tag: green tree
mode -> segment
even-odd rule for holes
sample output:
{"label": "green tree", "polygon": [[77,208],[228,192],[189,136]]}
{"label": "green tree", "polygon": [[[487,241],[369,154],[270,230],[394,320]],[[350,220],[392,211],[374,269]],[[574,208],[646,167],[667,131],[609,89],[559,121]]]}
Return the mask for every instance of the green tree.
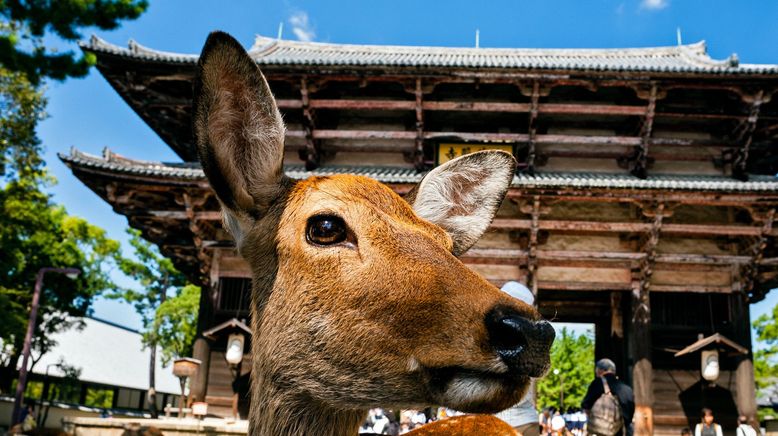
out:
{"label": "green tree", "polygon": [[[133,305],[140,316],[144,327],[143,338],[144,343],[150,350],[149,375],[149,406],[152,414],[157,415],[155,383],[156,351],[158,345],[163,346],[163,354],[168,357],[186,350],[185,346],[178,343],[178,339],[186,340],[189,333],[172,337],[167,336],[174,328],[173,322],[191,322],[179,313],[180,307],[190,303],[193,291],[187,288],[187,281],[184,275],[177,270],[171,260],[161,255],[156,247],[144,240],[139,230],[129,229],[130,243],[134,250],[135,259],[123,258],[118,265],[123,272],[136,280],[140,285],[140,289],[123,289],[106,294],[110,298],[121,299]],[[171,296],[176,298],[164,307],[164,312],[157,316],[159,310]]]}
{"label": "green tree", "polygon": [[0,64],[12,71],[24,73],[32,83],[38,83],[41,78],[48,77],[57,80],[63,80],[69,77],[83,77],[88,73],[89,67],[95,63],[94,57],[88,54],[77,57],[73,51],[60,52],[45,45],[44,39],[50,41],[52,36],[69,43],[81,39],[81,28],[95,27],[102,30],[111,30],[117,28],[122,20],[130,20],[138,18],[148,7],[148,1],[142,0],[0,0],[0,12],[4,21],[0,29]]}
{"label": "green tree", "polygon": [[169,298],[162,303],[156,311],[153,330],[157,336],[157,342],[162,352],[162,359],[163,365],[167,365],[173,358],[191,356],[194,341],[196,337],[198,316],[201,290],[197,285],[188,284],[181,291],[179,295]]}
{"label": "green tree", "polygon": [[43,267],[76,267],[83,272],[75,281],[56,274],[46,276],[40,302],[39,318],[33,336],[33,364],[53,345],[50,334],[81,324],[78,318],[89,314],[91,303],[98,294],[115,286],[108,275],[111,262],[120,258],[119,243],[106,237],[104,231],[81,218],[68,215],[64,208],[53,203],[45,190],[56,181],[47,175],[42,157],[43,147],[35,132],[38,122],[45,117],[46,100],[40,86],[42,79],[49,78],[57,80],[85,75],[94,60],[87,55],[77,58],[73,52],[59,52],[46,46],[54,37],[71,42],[81,37],[79,30],[89,26],[106,30],[116,28],[121,20],[137,18],[147,7],[146,0],[0,0],[0,140],[0,276],[4,278],[0,282],[0,393],[8,393],[16,371],[15,366],[22,348],[34,283],[38,270]]}
{"label": "green tree", "polygon": [[[774,306],[771,313],[762,315],[753,322],[753,326],[757,334],[757,341],[761,343],[754,351],[754,372],[757,391],[757,395],[761,397],[772,397],[778,394],[775,388],[778,383],[778,306]],[[760,419],[765,414],[774,415],[772,411],[760,409],[759,411]]]}
{"label": "green tree", "polygon": [[38,175],[41,170],[43,163],[41,157],[42,147],[35,131],[38,121],[45,117],[46,100],[40,90],[29,82],[24,74],[16,72],[0,67],[0,176],[7,180]]}
{"label": "green tree", "polygon": [[[551,352],[551,371],[537,383],[537,406],[541,408],[554,406],[558,408],[579,407],[585,395],[589,384],[594,375],[594,341],[589,333],[578,335],[563,328],[552,345]],[[560,406],[560,388],[563,392],[563,402]],[[558,374],[555,373],[558,368]]]}
{"label": "green tree", "polygon": [[52,346],[51,334],[79,323],[78,318],[89,314],[91,304],[94,298],[103,291],[114,287],[107,266],[120,256],[119,243],[108,238],[103,230],[78,217],[70,216],[62,206],[55,205],[42,188],[52,180],[39,177],[26,177],[8,181],[0,190],[0,273],[4,279],[0,283],[0,340],[3,346],[0,358],[0,392],[8,392],[18,358],[22,349],[34,284],[38,270],[43,267],[76,267],[83,273],[73,280],[57,273],[45,276],[40,303],[39,316],[33,338],[33,363]]}

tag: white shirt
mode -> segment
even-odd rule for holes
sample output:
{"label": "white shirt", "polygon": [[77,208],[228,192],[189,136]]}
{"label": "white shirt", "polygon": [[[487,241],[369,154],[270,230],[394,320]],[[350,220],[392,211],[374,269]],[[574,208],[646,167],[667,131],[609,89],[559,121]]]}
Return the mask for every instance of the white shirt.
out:
{"label": "white shirt", "polygon": [[513,427],[517,427],[526,424],[539,422],[539,416],[534,404],[533,394],[534,382],[532,383],[524,397],[517,404],[510,408],[496,414],[495,416],[506,422]]}
{"label": "white shirt", "polygon": [[[695,430],[694,435],[697,436],[701,436],[703,425],[702,423],[698,423],[695,427]],[[714,423],[714,428],[716,435],[717,436],[723,436],[721,426],[717,424]]]}
{"label": "white shirt", "polygon": [[745,424],[741,424],[737,427],[736,431],[736,435],[739,436],[757,436],[757,433],[754,428],[749,425]]}

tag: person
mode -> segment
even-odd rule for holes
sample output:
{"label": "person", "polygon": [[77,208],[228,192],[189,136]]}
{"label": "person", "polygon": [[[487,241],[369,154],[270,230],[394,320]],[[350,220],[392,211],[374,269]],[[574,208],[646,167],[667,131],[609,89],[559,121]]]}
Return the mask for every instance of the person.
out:
{"label": "person", "polygon": [[572,436],[572,435],[566,426],[566,422],[558,411],[551,420],[551,431],[549,434],[552,436]]}
{"label": "person", "polygon": [[[495,415],[507,423],[524,436],[539,436],[540,432],[539,425],[539,417],[534,402],[534,395],[535,385],[533,381],[522,399],[515,405]],[[522,284],[514,281],[509,281],[502,286],[501,290],[511,296],[522,301],[530,306],[534,304],[534,296],[530,290]]]}
{"label": "person", "polygon": [[379,434],[384,433],[384,429],[388,428],[390,422],[388,417],[385,416],[383,409],[377,408],[375,410],[373,429],[374,432]]}
{"label": "person", "polygon": [[694,436],[723,436],[721,426],[714,422],[714,418],[713,411],[708,408],[703,408],[701,414],[702,422],[697,424],[695,427],[695,431]]}
{"label": "person", "polygon": [[551,431],[551,422],[552,416],[551,408],[547,407],[542,410],[542,412],[539,417],[540,434],[544,436],[549,434]]}
{"label": "person", "polygon": [[736,430],[736,436],[757,436],[757,432],[753,427],[748,424],[748,418],[742,414],[738,419],[738,426]]}
{"label": "person", "polygon": [[27,432],[33,430],[37,427],[34,411],[34,403],[28,402],[22,410],[20,414],[20,420],[22,431]]}
{"label": "person", "polygon": [[691,430],[688,428],[683,428],[681,432],[681,436],[691,436]]}
{"label": "person", "polygon": [[632,421],[635,409],[634,402],[634,395],[632,389],[624,383],[619,380],[616,375],[616,364],[611,360],[606,358],[598,361],[595,366],[596,378],[590,383],[586,394],[582,402],[581,407],[587,415],[587,422],[592,423],[591,410],[595,403],[605,392],[604,384],[606,383],[610,391],[617,399],[620,407],[623,421],[622,428],[617,434],[625,436],[632,436]]}

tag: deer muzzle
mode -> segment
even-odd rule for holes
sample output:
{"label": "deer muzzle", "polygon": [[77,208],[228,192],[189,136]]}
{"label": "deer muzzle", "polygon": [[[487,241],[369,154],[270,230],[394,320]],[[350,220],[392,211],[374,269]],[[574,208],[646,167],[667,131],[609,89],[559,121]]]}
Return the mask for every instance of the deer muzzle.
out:
{"label": "deer muzzle", "polygon": [[516,310],[506,306],[498,306],[487,313],[485,321],[490,343],[512,374],[518,376],[541,377],[546,373],[550,365],[549,352],[556,334],[550,323],[544,320],[532,320],[523,316]]}

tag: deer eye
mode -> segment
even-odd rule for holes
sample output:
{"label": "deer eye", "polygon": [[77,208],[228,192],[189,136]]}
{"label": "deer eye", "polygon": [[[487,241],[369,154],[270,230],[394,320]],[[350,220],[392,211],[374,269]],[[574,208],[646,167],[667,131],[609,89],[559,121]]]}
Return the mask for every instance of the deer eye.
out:
{"label": "deer eye", "polygon": [[316,215],[308,219],[306,233],[306,237],[309,243],[320,245],[332,245],[344,242],[347,238],[347,228],[345,222],[339,217],[331,215]]}

